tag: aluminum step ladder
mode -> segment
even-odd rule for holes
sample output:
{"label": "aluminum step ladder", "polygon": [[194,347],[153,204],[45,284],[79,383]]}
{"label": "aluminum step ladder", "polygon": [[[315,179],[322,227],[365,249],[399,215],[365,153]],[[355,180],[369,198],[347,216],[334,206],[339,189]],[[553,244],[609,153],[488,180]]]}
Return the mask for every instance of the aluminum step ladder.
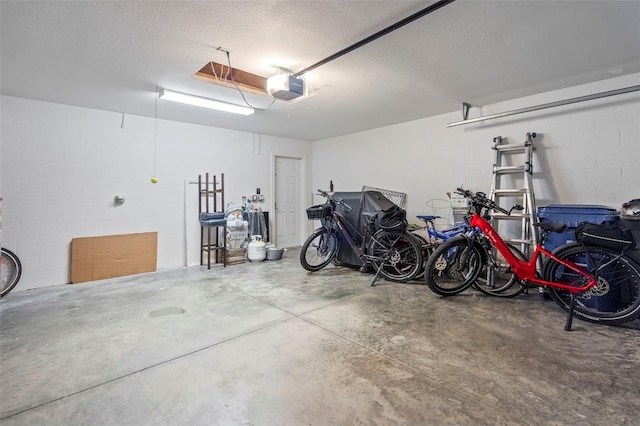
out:
{"label": "aluminum step ladder", "polygon": [[513,210],[510,215],[495,213],[491,214],[492,227],[496,228],[505,241],[512,243],[517,247],[528,257],[532,254],[534,245],[538,242],[538,233],[534,225],[537,221],[537,214],[532,179],[533,164],[532,159],[535,148],[533,143],[536,133],[526,133],[526,141],[522,144],[509,144],[501,137],[493,138],[495,155],[493,169],[493,179],[490,192],[490,199],[494,201],[505,210],[509,210],[516,204],[522,205],[523,210]]}

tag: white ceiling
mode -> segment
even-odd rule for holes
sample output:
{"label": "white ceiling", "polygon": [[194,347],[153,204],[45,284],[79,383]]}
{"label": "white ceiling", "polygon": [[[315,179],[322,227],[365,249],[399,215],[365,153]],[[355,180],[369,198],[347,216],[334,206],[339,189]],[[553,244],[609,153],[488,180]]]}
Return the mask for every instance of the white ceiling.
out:
{"label": "white ceiling", "polygon": [[[441,9],[312,71],[307,80],[318,95],[294,104],[276,102],[270,109],[244,117],[159,100],[157,116],[161,118],[305,140],[317,140],[459,110],[463,101],[477,106],[640,71],[640,1],[590,1],[458,0]],[[193,74],[209,61],[224,62],[227,56],[215,49],[220,46],[231,51],[231,66],[266,77],[277,74],[276,65],[297,72],[430,5],[433,1],[282,0],[208,1],[1,1],[1,94],[153,117],[155,113],[155,86],[242,103],[239,92],[194,79]],[[263,109],[271,102],[267,96],[246,95],[248,102]]]}

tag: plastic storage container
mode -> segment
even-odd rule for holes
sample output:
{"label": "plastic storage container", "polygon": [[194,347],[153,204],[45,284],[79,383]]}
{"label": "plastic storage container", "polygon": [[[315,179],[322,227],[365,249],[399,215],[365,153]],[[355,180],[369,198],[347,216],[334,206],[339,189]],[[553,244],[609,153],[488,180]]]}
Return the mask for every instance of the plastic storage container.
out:
{"label": "plastic storage container", "polygon": [[282,258],[284,250],[283,248],[273,247],[268,247],[266,250],[266,260],[279,260]]}
{"label": "plastic storage container", "polygon": [[603,224],[616,225],[620,218],[619,214],[617,210],[606,206],[598,205],[562,204],[556,204],[537,208],[537,216],[541,222],[550,222],[563,223],[567,225],[567,229],[562,233],[550,233],[545,242],[545,247],[551,251],[564,244],[575,241],[575,228],[582,222],[586,221],[599,224]]}
{"label": "plastic storage container", "polygon": [[626,253],[631,256],[635,258],[640,263],[640,216],[629,216],[621,215],[619,224],[623,229],[627,229],[631,231],[634,237],[635,241],[635,249],[628,249]]}
{"label": "plastic storage container", "polygon": [[[601,285],[585,293],[581,293],[577,295],[578,303],[587,307],[594,308],[601,312],[616,312],[620,303],[621,297],[621,287],[608,285],[609,280],[615,280],[616,268],[614,265],[608,265],[600,269],[598,273],[598,279]],[[585,256],[578,256],[572,259],[572,260],[588,269],[592,269],[592,262]],[[627,294],[625,291],[623,294]]]}

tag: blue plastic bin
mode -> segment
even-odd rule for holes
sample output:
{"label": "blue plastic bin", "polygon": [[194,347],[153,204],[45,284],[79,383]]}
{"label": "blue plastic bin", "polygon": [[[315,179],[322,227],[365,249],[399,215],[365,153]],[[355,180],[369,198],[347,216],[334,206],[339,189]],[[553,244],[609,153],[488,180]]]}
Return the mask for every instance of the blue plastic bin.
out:
{"label": "blue plastic bin", "polygon": [[599,205],[559,204],[555,204],[537,208],[537,216],[541,222],[552,222],[563,223],[567,225],[567,229],[562,233],[550,233],[545,242],[545,247],[551,251],[564,244],[575,241],[575,231],[577,226],[582,222],[586,221],[599,224],[604,224],[615,225],[620,218],[617,210],[610,207]]}
{"label": "blue plastic bin", "polygon": [[[583,293],[578,295],[578,303],[587,307],[595,309],[601,312],[616,312],[620,303],[620,298],[621,288],[618,286],[609,286],[607,285],[599,290],[607,292],[603,294],[596,291],[593,295],[591,292]],[[599,281],[607,282],[611,280],[615,281],[616,269],[614,265],[609,265],[599,270]],[[581,265],[588,269],[592,269],[593,265],[585,256],[581,256],[572,260]]]}
{"label": "blue plastic bin", "polygon": [[[617,210],[606,206],[598,205],[560,204],[555,204],[537,208],[537,214],[540,222],[549,222],[564,223],[567,227],[565,231],[561,233],[550,233],[545,241],[545,248],[551,251],[564,244],[575,241],[575,230],[580,223],[585,221],[600,224],[616,225],[620,218],[619,214]],[[579,303],[589,307],[594,308],[602,312],[616,312],[620,297],[618,288],[613,288],[605,295],[585,295],[579,296]],[[604,279],[611,272],[601,271]],[[578,263],[587,263],[587,259],[578,259]]]}

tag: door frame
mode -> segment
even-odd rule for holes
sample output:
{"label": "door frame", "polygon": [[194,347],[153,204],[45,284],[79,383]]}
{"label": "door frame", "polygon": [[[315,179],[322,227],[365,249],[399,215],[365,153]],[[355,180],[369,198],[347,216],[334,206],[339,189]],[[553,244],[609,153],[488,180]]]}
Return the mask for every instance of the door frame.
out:
{"label": "door frame", "polygon": [[[298,221],[299,227],[299,240],[296,246],[301,246],[307,236],[306,198],[308,191],[308,165],[306,157],[300,157],[289,155],[280,155],[272,152],[271,157],[271,192],[273,195],[270,202],[270,209],[273,213],[271,215],[272,219],[269,225],[271,229],[269,235],[273,235],[275,240],[277,233],[275,216],[276,217],[275,203],[276,201],[276,158],[284,158],[294,160],[298,160],[300,165],[300,174],[299,197],[301,204]],[[278,241],[271,241],[277,245]]]}

